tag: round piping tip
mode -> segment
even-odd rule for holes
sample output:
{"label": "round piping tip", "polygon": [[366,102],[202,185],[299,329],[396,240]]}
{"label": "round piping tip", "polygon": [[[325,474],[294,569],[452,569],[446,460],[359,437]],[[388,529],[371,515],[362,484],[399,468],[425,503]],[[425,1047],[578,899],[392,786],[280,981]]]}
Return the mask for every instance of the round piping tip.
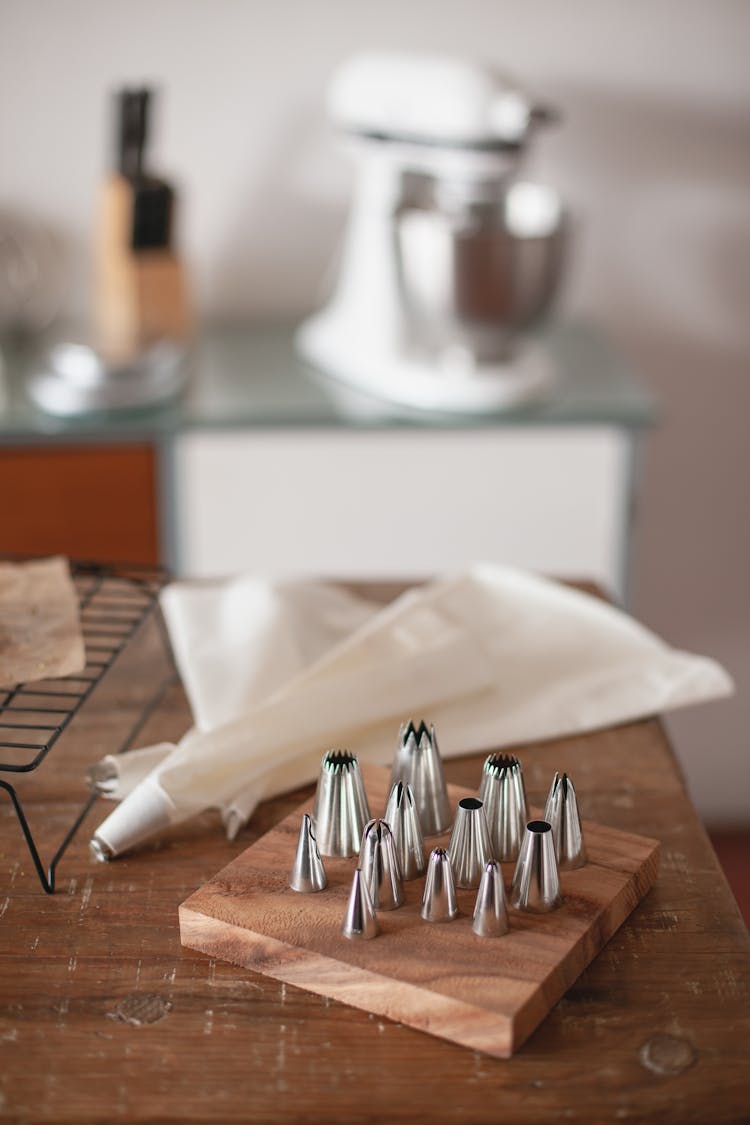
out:
{"label": "round piping tip", "polygon": [[494,858],[483,803],[478,797],[463,798],[459,803],[448,850],[456,885],[462,888],[477,888],[487,863]]}
{"label": "round piping tip", "polygon": [[555,909],[561,905],[559,878],[551,826],[547,821],[536,820],[528,822],[524,839],[514,873],[511,890],[511,905],[515,908],[534,913],[545,913]]}

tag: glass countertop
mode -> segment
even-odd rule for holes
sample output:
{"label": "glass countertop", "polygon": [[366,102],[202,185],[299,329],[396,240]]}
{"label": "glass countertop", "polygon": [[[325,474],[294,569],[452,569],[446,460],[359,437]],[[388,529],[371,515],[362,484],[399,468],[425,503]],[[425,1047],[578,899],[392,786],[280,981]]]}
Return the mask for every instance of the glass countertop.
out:
{"label": "glass countertop", "polygon": [[0,441],[67,439],[134,440],[167,438],[187,431],[289,428],[379,429],[408,428],[445,430],[539,426],[611,425],[638,430],[656,424],[660,411],[652,393],[640,383],[623,358],[597,329],[583,323],[563,322],[549,324],[535,336],[551,355],[556,371],[555,383],[543,400],[501,412],[466,415],[427,412],[395,406],[353,390],[317,372],[298,357],[294,345],[294,326],[289,324],[219,327],[203,330],[192,347],[190,383],[178,401],[159,407],[60,420],[41,411],[30,402],[24,390],[26,377],[41,361],[29,348],[4,346],[4,371],[0,376]]}

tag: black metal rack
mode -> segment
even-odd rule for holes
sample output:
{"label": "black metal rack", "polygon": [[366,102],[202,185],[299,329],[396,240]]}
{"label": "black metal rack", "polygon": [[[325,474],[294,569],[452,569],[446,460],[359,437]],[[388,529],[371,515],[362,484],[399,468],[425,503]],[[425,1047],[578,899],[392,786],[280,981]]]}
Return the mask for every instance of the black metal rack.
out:
{"label": "black metal rack", "polygon": [[[9,689],[0,689],[0,754],[16,760],[0,761],[0,787],[8,793],[42,886],[46,893],[54,894],[57,865],[98,796],[95,792],[90,795],[45,869],[18,794],[13,784],[1,775],[31,773],[39,767],[131,639],[157,608],[159,593],[167,578],[166,572],[159,568],[124,565],[111,566],[88,562],[71,562],[71,573],[79,598],[82,630],[86,648],[86,666],[81,672],[52,680],[23,683]],[[169,661],[169,673],[159,685],[122,744],[110,752],[125,752],[130,747],[176,677],[169,644],[161,617],[157,615]]]}

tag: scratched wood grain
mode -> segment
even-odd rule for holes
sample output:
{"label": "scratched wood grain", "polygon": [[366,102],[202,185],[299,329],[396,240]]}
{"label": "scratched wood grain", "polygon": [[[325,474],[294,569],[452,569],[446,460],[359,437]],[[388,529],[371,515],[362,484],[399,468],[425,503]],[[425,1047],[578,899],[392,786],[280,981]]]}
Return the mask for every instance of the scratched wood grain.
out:
{"label": "scratched wood grain", "polygon": [[[228,844],[213,813],[166,835],[160,843],[106,867],[89,861],[85,832],[61,864],[58,895],[43,896],[7,802],[0,796],[0,1119],[17,1122],[260,1122],[505,1121],[522,1122],[638,1120],[711,1123],[747,1121],[750,1098],[750,940],[685,789],[661,725],[650,720],[591,735],[524,747],[521,751],[531,801],[542,802],[551,770],[571,771],[585,817],[662,841],[659,882],[513,1059],[497,1060],[256,974],[179,948],[178,904],[310,794],[309,788],[264,804],[239,840]],[[31,816],[50,854],[78,805],[81,770],[122,736],[162,668],[158,646],[149,629],[99,701],[92,699],[85,722],[68,732],[38,775],[24,783]],[[174,690],[143,734],[143,743],[181,735],[190,720],[181,692]],[[448,780],[471,787],[480,758],[447,762]],[[91,814],[91,828],[105,808]]]}
{"label": "scratched wood grain", "polygon": [[[459,917],[450,925],[427,925],[419,918],[423,879],[404,883],[404,904],[398,911],[378,913],[380,933],[376,941],[351,943],[340,934],[356,859],[325,859],[328,885],[323,893],[301,896],[287,887],[302,815],[312,809],[308,799],[197,891],[179,908],[182,945],[284,981],[500,1058],[509,1058],[543,1019],[652,886],[658,869],[658,842],[588,822],[584,827],[589,861],[583,869],[561,873],[562,908],[542,916],[510,911],[510,932],[499,941],[479,940],[470,929],[476,891],[457,890]],[[371,810],[382,816],[387,801],[390,770],[364,764],[363,775]],[[480,770],[472,790],[449,786],[451,804],[476,793]],[[429,842],[433,846],[448,846],[447,832]],[[508,886],[514,865],[506,863],[503,875]]]}

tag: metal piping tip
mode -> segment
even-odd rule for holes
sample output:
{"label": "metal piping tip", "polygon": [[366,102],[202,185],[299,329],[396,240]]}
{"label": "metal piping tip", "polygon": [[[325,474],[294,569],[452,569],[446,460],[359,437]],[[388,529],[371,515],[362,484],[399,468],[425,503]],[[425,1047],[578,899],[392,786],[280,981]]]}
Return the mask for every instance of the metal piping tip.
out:
{"label": "metal piping tip", "polygon": [[403,893],[400,870],[392,833],[389,826],[384,820],[374,819],[365,828],[360,851],[360,864],[374,910],[393,910],[403,905]]}
{"label": "metal piping tip", "polygon": [[427,872],[420,916],[426,921],[439,923],[453,920],[458,913],[454,880],[448,852],[442,848],[435,848],[431,853],[428,861]]}
{"label": "metal piping tip", "polygon": [[423,836],[437,835],[447,830],[451,823],[451,809],[434,727],[428,728],[423,720],[417,728],[410,719],[400,730],[398,744],[392,767],[391,788],[400,781],[411,786],[420,820]]}
{"label": "metal piping tip", "polygon": [[494,855],[499,860],[503,862],[517,859],[528,819],[527,802],[521,764],[516,755],[492,754],[485,759],[478,797],[483,801]]}
{"label": "metal piping tip", "polygon": [[501,936],[508,932],[509,926],[502,871],[500,865],[496,860],[492,860],[485,866],[477,895],[473,916],[472,929],[478,936],[487,938]]}
{"label": "metal piping tip", "polygon": [[95,834],[89,842],[89,849],[91,857],[99,862],[108,862],[114,859],[114,852],[106,842]]}
{"label": "metal piping tip", "polygon": [[416,878],[425,872],[426,866],[423,836],[411,786],[399,781],[391,791],[384,818],[391,830],[402,879],[408,881]]}
{"label": "metal piping tip", "polygon": [[528,823],[512,881],[511,894],[511,905],[515,908],[535,913],[544,913],[555,909],[561,905],[558,869],[551,826],[547,821],[535,820]]}
{"label": "metal piping tip", "polygon": [[376,936],[378,932],[378,926],[374,911],[373,906],[361,868],[357,867],[353,876],[350,894],[342,926],[342,933],[344,937],[354,940],[367,940]]}
{"label": "metal piping tip", "polygon": [[316,839],[321,855],[328,856],[348,857],[357,853],[364,828],[371,816],[357,757],[348,751],[333,750],[323,755],[312,815]]}
{"label": "metal piping tip", "polygon": [[572,870],[584,866],[588,860],[574,786],[568,775],[564,773],[561,779],[556,771],[546,802],[544,817],[551,825],[559,870]]}
{"label": "metal piping tip", "polygon": [[322,891],[327,885],[327,879],[323,864],[313,830],[312,821],[310,815],[306,813],[302,819],[295,858],[290,877],[289,886],[295,891],[303,893],[312,893]]}
{"label": "metal piping tip", "polygon": [[459,801],[457,813],[448,849],[456,885],[461,888],[477,888],[487,863],[493,859],[492,849],[483,802],[474,796]]}

